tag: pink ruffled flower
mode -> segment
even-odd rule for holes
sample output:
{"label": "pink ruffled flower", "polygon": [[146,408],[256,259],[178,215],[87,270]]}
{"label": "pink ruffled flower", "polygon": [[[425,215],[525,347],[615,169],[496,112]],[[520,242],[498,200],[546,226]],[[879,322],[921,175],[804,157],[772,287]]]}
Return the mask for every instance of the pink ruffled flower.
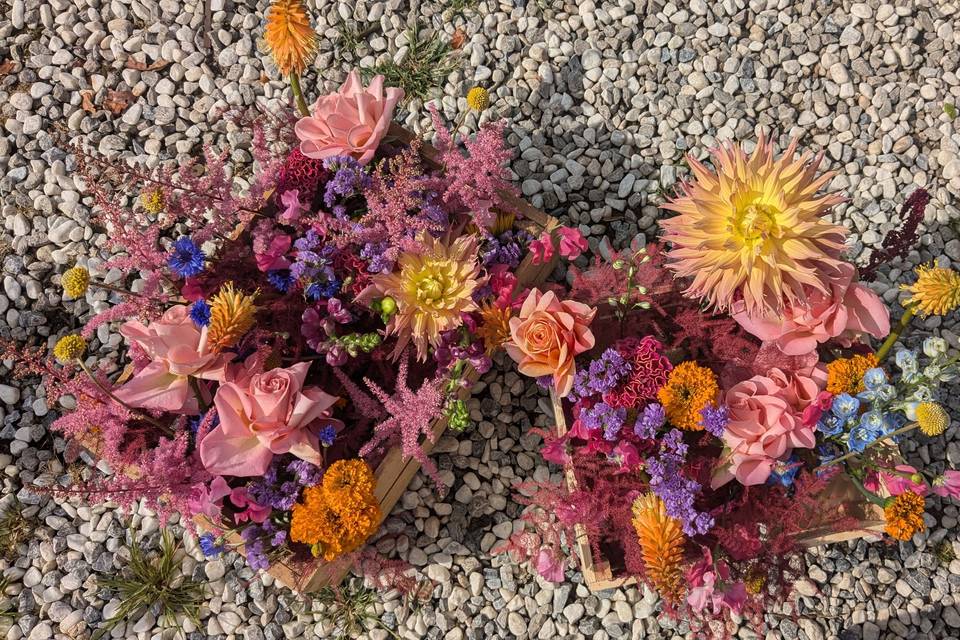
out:
{"label": "pink ruffled flower", "polygon": [[278,218],[283,222],[287,224],[291,224],[297,221],[300,217],[302,213],[306,210],[300,202],[298,188],[284,191],[280,197],[281,204],[284,206],[284,210],[279,214]]}
{"label": "pink ruffled flower", "polygon": [[259,246],[254,242],[255,259],[258,269],[263,272],[279,269],[284,269],[290,266],[290,262],[285,257],[292,244],[292,240],[290,236],[286,234],[278,234],[273,236],[265,246]]}
{"label": "pink ruffled flower", "polygon": [[895,474],[885,470],[869,472],[864,479],[863,484],[868,491],[879,493],[882,485],[891,496],[897,496],[908,491],[921,495],[926,495],[929,489],[925,481],[915,482],[913,478],[918,476],[917,470],[910,465],[902,464],[894,467]]}
{"label": "pink ruffled flower", "polygon": [[549,444],[545,444],[541,449],[541,456],[545,461],[560,465],[566,465],[571,459],[567,449],[567,441],[566,436],[552,440]]}
{"label": "pink ruffled flower", "polygon": [[542,548],[537,554],[534,560],[534,565],[539,574],[546,580],[556,583],[562,582],[565,578],[564,574],[565,560],[563,556],[557,554],[546,548]]}
{"label": "pink ruffled flower", "polygon": [[704,557],[689,569],[686,576],[690,589],[687,598],[687,602],[694,611],[699,613],[709,605],[714,614],[719,614],[725,606],[730,609],[738,615],[742,610],[748,598],[745,586],[742,582],[729,584],[730,572],[728,565],[721,559],[714,564],[711,551],[707,548],[703,548]]}
{"label": "pink ruffled flower", "polygon": [[[825,383],[825,376],[818,368],[807,374],[798,372],[788,374],[774,367],[766,376],[758,375],[734,385],[725,393],[725,403],[729,410],[729,420],[722,439],[730,451],[730,472],[743,485],[755,485],[765,483],[777,461],[787,459],[794,448],[812,448],[816,445],[815,427],[804,423],[802,416],[805,409],[816,400]],[[729,475],[722,475],[714,478],[714,487],[730,479]]]}
{"label": "pink ruffled flower", "polygon": [[806,427],[815,428],[823,414],[831,408],[833,400],[833,394],[827,391],[821,391],[813,402],[805,408],[802,414],[802,424]]}
{"label": "pink ruffled flower", "polygon": [[932,489],[935,494],[942,497],[951,497],[955,499],[960,499],[960,471],[956,470],[946,470],[942,475],[935,478],[932,483]]}
{"label": "pink ruffled flower", "polygon": [[549,231],[544,231],[542,235],[537,239],[530,242],[528,248],[531,253],[531,260],[533,264],[539,264],[548,262],[553,258],[554,250],[552,238]]}
{"label": "pink ruffled flower", "polygon": [[396,105],[404,97],[404,90],[397,88],[384,88],[384,76],[375,76],[368,87],[364,87],[358,73],[354,69],[338,92],[320,97],[313,106],[311,115],[300,119],[295,126],[295,133],[301,141],[300,150],[307,158],[322,159],[339,156],[351,156],[363,165],[371,161],[382,138],[388,131]]}
{"label": "pink ruffled flower", "polygon": [[250,497],[246,487],[240,487],[232,490],[230,494],[230,500],[237,508],[242,510],[234,514],[234,520],[238,523],[249,521],[260,524],[265,521],[269,516],[272,510],[270,506],[264,506],[259,504]]}
{"label": "pink ruffled flower", "polygon": [[339,426],[341,422],[329,418],[329,410],[338,399],[314,387],[303,387],[310,363],[298,363],[289,368],[277,368],[253,375],[240,382],[226,382],[220,386],[214,400],[220,422],[200,443],[199,449],[202,462],[210,473],[235,476],[258,476],[265,473],[274,455],[289,453],[317,465],[322,465],[321,448],[318,433],[324,425],[333,424]]}
{"label": "pink ruffled flower", "polygon": [[517,362],[520,373],[531,377],[552,376],[554,385],[559,396],[564,398],[571,390],[576,369],[574,360],[575,356],[592,348],[595,340],[589,326],[597,310],[578,302],[560,300],[551,290],[544,294],[534,288],[526,298],[517,317],[510,319],[511,338],[504,347],[510,357]]}
{"label": "pink ruffled flower", "polygon": [[207,328],[198,328],[190,318],[189,306],[177,305],[167,310],[160,318],[147,325],[135,320],[126,322],[119,330],[122,335],[143,350],[151,362],[113,393],[129,406],[181,413],[194,414],[200,412],[197,399],[190,387],[189,377],[222,382],[227,364],[233,355],[213,353],[207,349]]}
{"label": "pink ruffled flower", "polygon": [[588,244],[579,229],[567,227],[561,227],[556,230],[559,240],[558,249],[561,256],[569,260],[574,260],[588,249]]}
{"label": "pink ruffled flower", "polygon": [[797,303],[788,306],[776,316],[762,317],[752,317],[748,315],[742,302],[735,305],[732,316],[744,329],[763,341],[775,343],[785,355],[801,355],[812,352],[822,343],[835,338],[844,346],[849,346],[853,339],[863,334],[869,334],[877,338],[885,337],[890,331],[889,310],[877,295],[865,286],[854,281],[855,269],[848,263],[841,263],[839,276],[831,282],[829,295],[814,288],[808,288],[806,303]]}
{"label": "pink ruffled flower", "polygon": [[195,485],[191,496],[188,501],[188,507],[193,515],[204,515],[214,523],[220,523],[223,498],[231,494],[231,489],[223,477],[217,476],[210,483],[209,488],[204,484]]}

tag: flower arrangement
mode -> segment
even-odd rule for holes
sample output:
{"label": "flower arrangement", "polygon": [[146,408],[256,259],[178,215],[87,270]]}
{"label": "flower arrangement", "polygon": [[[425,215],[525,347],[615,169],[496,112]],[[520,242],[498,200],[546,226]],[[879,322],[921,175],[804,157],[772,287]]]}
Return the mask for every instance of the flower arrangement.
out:
{"label": "flower arrangement", "polygon": [[[924,530],[925,495],[958,496],[956,472],[937,462],[922,470],[903,463],[897,444],[905,438],[935,438],[944,432],[951,420],[937,400],[939,384],[957,376],[957,361],[942,338],[926,338],[920,353],[898,342],[914,315],[945,314],[960,306],[960,274],[939,266],[918,268],[899,322],[891,329],[889,310],[843,254],[845,229],[830,222],[826,215],[842,196],[821,191],[831,176],[818,174],[819,157],[795,157],[796,141],[778,158],[770,142],[761,138],[752,154],[730,144],[713,153],[713,169],[690,158],[693,176],[664,207],[678,214],[661,222],[665,232],[659,243],[632,247],[580,270],[575,265],[568,293],[530,291],[519,315],[511,319],[506,353],[551,393],[558,429],[543,431],[543,458],[566,468],[565,484],[525,483],[526,527],[500,547],[532,563],[544,578],[559,581],[574,550],[608,568],[607,576],[643,580],[658,591],[668,612],[682,616],[708,635],[724,636],[733,628],[733,615],[761,620],[766,601],[784,597],[799,569],[796,551],[809,543],[811,532],[857,530],[865,507],[881,514],[886,534],[903,541]],[[886,261],[906,252],[926,200],[921,190],[911,196],[903,237],[883,247]]]}
{"label": "flower arrangement", "polygon": [[[503,165],[510,157],[500,122],[482,126],[472,138],[458,141],[432,109],[438,149],[424,153],[424,143],[391,124],[403,92],[376,76],[366,85],[354,70],[337,92],[320,96],[308,110],[298,80],[317,42],[302,2],[277,0],[269,12],[266,38],[280,71],[289,77],[302,114],[233,115],[233,123],[249,134],[256,173],[241,181],[226,160],[232,151],[205,150],[205,161],[172,170],[113,164],[77,149],[80,171],[97,206],[98,222],[110,230],[112,256],[95,268],[79,264],[61,275],[65,296],[97,303],[81,331],[56,339],[51,358],[41,349],[4,353],[25,363],[21,371],[44,374],[49,395],[68,410],[52,426],[70,440],[73,454],[84,448],[110,470],[56,490],[126,505],[142,500],[165,520],[175,516],[204,530],[200,545],[209,555],[240,545],[251,567],[262,570],[298,557],[349,561],[377,529],[392,505],[378,489],[377,468],[392,446],[419,463],[441,491],[445,487],[426,453],[445,425],[460,431],[470,424],[465,402],[473,377],[491,367],[491,355],[501,348],[535,274],[520,263],[531,241],[551,239],[552,221],[518,200]],[[110,330],[117,329],[127,348],[121,361],[110,361]],[[471,109],[486,108],[488,97],[473,93]],[[113,269],[127,274],[107,284],[100,275]],[[578,232],[564,231],[567,244],[584,245]]]}

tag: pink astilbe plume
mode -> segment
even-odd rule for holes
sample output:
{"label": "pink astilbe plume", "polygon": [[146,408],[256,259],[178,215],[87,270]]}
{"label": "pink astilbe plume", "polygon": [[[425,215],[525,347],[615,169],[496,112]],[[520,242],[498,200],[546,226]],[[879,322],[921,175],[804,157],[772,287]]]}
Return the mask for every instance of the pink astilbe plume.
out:
{"label": "pink astilbe plume", "polygon": [[379,400],[390,417],[375,427],[371,440],[360,449],[360,456],[365,457],[377,450],[390,440],[399,439],[404,456],[417,460],[421,465],[425,473],[431,477],[438,491],[443,492],[445,488],[440,478],[435,465],[426,454],[420,444],[421,435],[433,444],[436,437],[433,431],[433,421],[441,415],[444,397],[442,380],[438,378],[424,381],[416,393],[407,386],[408,358],[405,352],[401,356],[393,396],[389,395],[380,387],[369,379],[363,378],[365,383]]}
{"label": "pink astilbe plume", "polygon": [[349,396],[354,406],[363,416],[372,420],[380,418],[383,414],[383,410],[380,404],[351,380],[347,374],[343,372],[341,368],[337,367],[332,367],[334,374],[340,382]]}
{"label": "pink astilbe plume", "polygon": [[464,140],[465,153],[459,149],[451,133],[441,121],[435,105],[431,104],[429,108],[436,135],[434,143],[440,154],[446,175],[435,179],[435,188],[448,208],[469,212],[478,228],[486,228],[495,220],[493,208],[504,209],[503,194],[517,195],[517,189],[510,181],[508,172],[505,168],[512,158],[512,153],[504,144],[504,121],[483,124],[472,140]]}

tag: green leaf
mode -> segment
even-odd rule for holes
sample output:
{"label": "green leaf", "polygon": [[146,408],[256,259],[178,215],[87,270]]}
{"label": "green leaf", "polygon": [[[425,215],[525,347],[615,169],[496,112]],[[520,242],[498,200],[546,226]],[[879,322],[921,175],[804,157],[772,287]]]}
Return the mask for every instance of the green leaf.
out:
{"label": "green leaf", "polygon": [[945,102],[943,105],[943,110],[951,120],[955,119],[957,117],[958,113],[957,107],[951,103]]}

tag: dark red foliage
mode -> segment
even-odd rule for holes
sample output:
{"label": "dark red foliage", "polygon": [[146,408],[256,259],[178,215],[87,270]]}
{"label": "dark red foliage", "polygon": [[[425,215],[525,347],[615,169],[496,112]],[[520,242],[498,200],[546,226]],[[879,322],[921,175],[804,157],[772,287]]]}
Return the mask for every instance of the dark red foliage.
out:
{"label": "dark red foliage", "polygon": [[881,265],[897,258],[904,257],[911,249],[916,247],[919,240],[918,228],[923,219],[925,209],[930,200],[930,194],[924,189],[918,187],[907,199],[902,206],[899,215],[902,222],[901,227],[888,233],[882,243],[881,248],[873,251],[867,266],[860,270],[860,280],[871,281],[875,278],[877,270]]}

